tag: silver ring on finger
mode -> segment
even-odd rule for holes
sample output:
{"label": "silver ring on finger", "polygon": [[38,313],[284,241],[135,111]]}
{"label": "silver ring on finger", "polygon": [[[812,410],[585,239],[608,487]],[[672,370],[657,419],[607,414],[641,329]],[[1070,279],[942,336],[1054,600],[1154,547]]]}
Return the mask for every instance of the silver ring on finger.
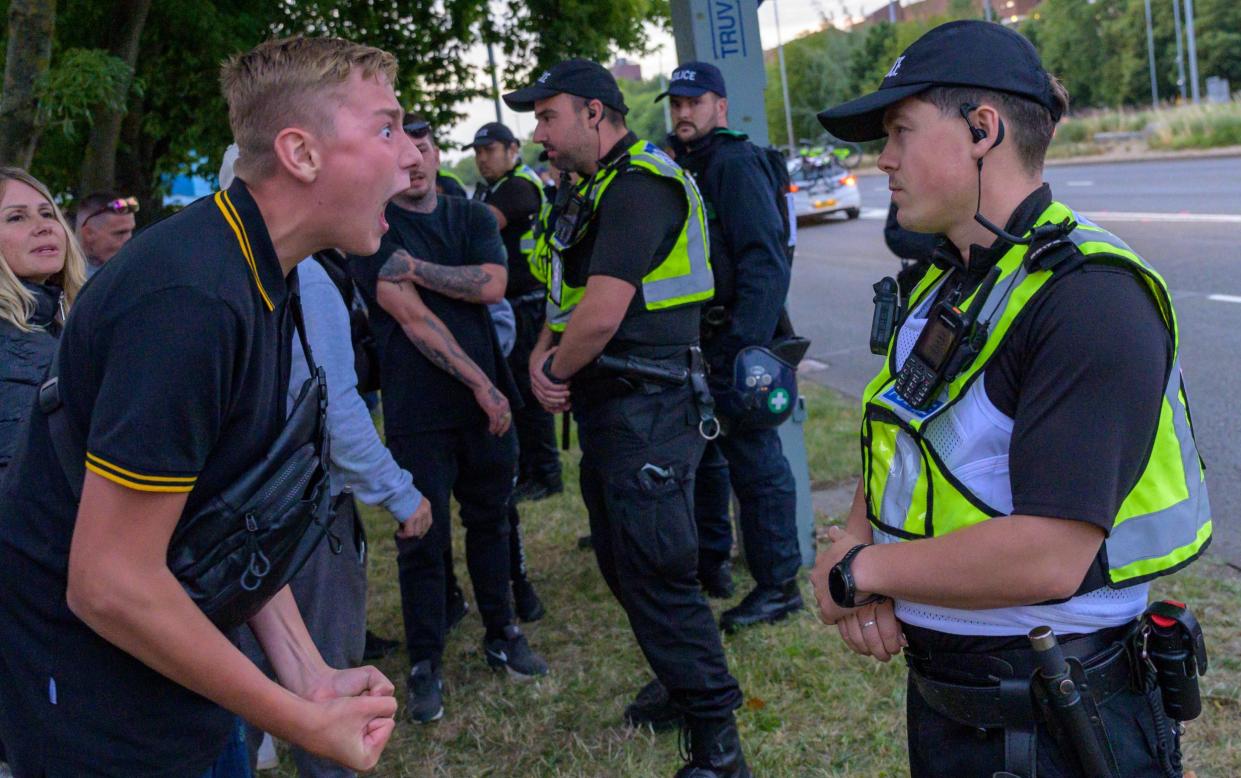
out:
{"label": "silver ring on finger", "polygon": [[863,628],[875,626],[876,622],[877,621],[871,620],[861,623]]}

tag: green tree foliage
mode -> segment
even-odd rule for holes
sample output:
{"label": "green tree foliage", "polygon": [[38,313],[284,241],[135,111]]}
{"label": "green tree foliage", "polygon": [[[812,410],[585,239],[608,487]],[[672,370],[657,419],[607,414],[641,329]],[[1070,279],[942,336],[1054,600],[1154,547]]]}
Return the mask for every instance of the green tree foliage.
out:
{"label": "green tree foliage", "polygon": [[[802,138],[816,138],[823,132],[815,116],[827,106],[846,100],[859,92],[853,81],[851,66],[854,57],[864,50],[869,37],[830,28],[792,41],[784,46],[784,57],[789,80],[789,93],[795,144]],[[785,146],[787,136],[780,71],[777,57],[768,57],[765,102],[770,138],[775,146]],[[879,25],[874,29],[887,28],[889,25]]]}
{"label": "green tree foliage", "polygon": [[[1096,0],[1092,4],[1076,0],[1043,0],[1036,13],[1021,29],[1037,44],[1048,70],[1059,77],[1068,89],[1075,107],[1110,107],[1148,104],[1151,98],[1143,0]],[[1194,0],[1200,77],[1219,75],[1230,79],[1234,87],[1241,82],[1241,4],[1233,0]],[[1152,0],[1152,22],[1155,51],[1157,88],[1162,101],[1178,96],[1176,50],[1173,4],[1184,0]]]}
{"label": "green tree foliage", "polygon": [[653,100],[661,92],[660,79],[657,77],[640,81],[621,79],[619,83],[629,111],[626,117],[628,127],[640,138],[664,147],[667,130],[664,115],[665,101],[657,102]]}
{"label": "green tree foliage", "polygon": [[[45,128],[58,130],[71,139],[77,137],[78,130],[92,123],[94,112],[99,109],[121,110],[125,104],[132,74],[130,68],[121,60],[98,49],[69,49],[60,58],[57,64],[40,77],[35,90],[39,96],[40,122]],[[142,86],[133,83],[139,94]]]}
{"label": "green tree foliage", "polygon": [[[299,33],[339,35],[388,49],[396,55],[402,68],[397,91],[406,107],[422,112],[444,129],[460,120],[464,102],[485,92],[490,80],[482,68],[471,63],[470,47],[489,37],[511,61],[505,77],[521,84],[535,71],[574,54],[604,60],[619,51],[640,52],[647,46],[651,30],[667,23],[667,0],[621,0],[605,3],[584,0],[304,0],[161,0],[153,3],[142,30],[134,76],[141,89],[130,88],[120,109],[124,114],[116,156],[115,187],[156,204],[159,191],[178,173],[213,175],[231,138],[224,101],[218,92],[219,63],[269,37]],[[56,7],[55,32],[41,115],[60,123],[61,132],[46,133],[35,152],[32,170],[58,192],[74,192],[81,180],[86,140],[82,118],[115,109],[105,58],[109,35],[125,0],[41,0]],[[7,19],[11,0],[0,0],[0,10]],[[139,218],[148,219],[154,209],[145,206]]]}

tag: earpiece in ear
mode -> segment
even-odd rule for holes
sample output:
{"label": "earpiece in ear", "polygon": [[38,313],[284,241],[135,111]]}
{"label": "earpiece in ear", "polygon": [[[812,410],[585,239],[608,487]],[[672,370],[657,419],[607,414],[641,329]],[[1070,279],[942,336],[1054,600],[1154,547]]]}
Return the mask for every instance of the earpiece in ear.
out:
{"label": "earpiece in ear", "polygon": [[[963,103],[960,107],[960,112],[970,131],[973,143],[979,143],[987,137],[987,133],[984,129],[974,126],[970,121],[969,114],[978,108],[977,104],[969,103]],[[1001,124],[1001,139],[1003,129]]]}

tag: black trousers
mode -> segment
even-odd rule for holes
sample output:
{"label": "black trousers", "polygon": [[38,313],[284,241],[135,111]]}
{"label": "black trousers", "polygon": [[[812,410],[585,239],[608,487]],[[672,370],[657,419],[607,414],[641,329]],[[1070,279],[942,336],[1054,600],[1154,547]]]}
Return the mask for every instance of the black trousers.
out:
{"label": "black trousers", "polygon": [[516,323],[516,337],[513,349],[507,360],[524,404],[513,414],[519,447],[518,475],[521,482],[531,479],[557,486],[561,481],[561,464],[556,438],[555,417],[544,409],[532,392],[528,362],[537,339],[544,326],[546,313],[546,303],[543,297],[511,300]]}
{"label": "black trousers", "polygon": [[465,532],[466,559],[479,610],[489,638],[499,637],[513,619],[510,597],[509,507],[511,502],[516,452],[512,431],[501,437],[490,435],[485,424],[390,437],[387,443],[396,461],[410,472],[416,485],[430,502],[434,522],[423,539],[397,540],[398,566],[406,640],[412,665],[429,658],[438,667],[443,651],[445,635],[445,550],[450,539],[451,498],[456,496]]}
{"label": "black trousers", "polygon": [[729,672],[714,617],[701,593],[697,578],[697,534],[693,516],[694,476],[704,445],[692,413],[693,403],[688,387],[649,394],[637,393],[592,404],[574,396],[582,450],[581,491],[589,516],[594,549],[602,575],[627,614],[637,641],[656,676],[669,691],[673,702],[690,716],[702,719],[723,719],[739,706],[742,698],[737,682]]}
{"label": "black trousers", "polygon": [[787,460],[783,454],[778,432],[774,429],[737,430],[708,443],[698,470],[696,488],[696,518],[700,539],[700,561],[704,564],[716,564],[729,558],[732,542],[730,515],[731,492],[736,491],[739,505],[739,520],[747,566],[758,585],[772,587],[781,585],[795,578],[801,562],[796,523],[796,485]]}

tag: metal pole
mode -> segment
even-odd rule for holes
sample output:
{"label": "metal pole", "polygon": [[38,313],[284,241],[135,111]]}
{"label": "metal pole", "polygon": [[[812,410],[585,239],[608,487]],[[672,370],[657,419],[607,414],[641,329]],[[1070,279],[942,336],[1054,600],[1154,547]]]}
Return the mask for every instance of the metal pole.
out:
{"label": "metal pole", "polygon": [[888,4],[888,21],[894,24],[897,20],[896,16],[897,0],[891,0]]}
{"label": "metal pole", "polygon": [[1178,78],[1177,83],[1180,98],[1183,102],[1186,98],[1186,78],[1185,73],[1181,18],[1180,13],[1180,0],[1172,0],[1174,15],[1174,22],[1176,41],[1177,63]]}
{"label": "metal pole", "polygon": [[993,21],[993,11],[992,7],[991,0],[983,0],[984,10],[984,16],[985,20],[989,22]]}
{"label": "metal pole", "polygon": [[501,105],[501,101],[494,50],[492,43],[488,42],[487,45],[488,61],[492,84],[492,93],[495,109],[497,122],[502,122]]}
{"label": "metal pole", "polygon": [[788,154],[790,157],[795,147],[787,73],[783,51],[778,12],[778,0],[773,0],[772,4],[775,20],[777,39],[777,50],[782,89],[788,147]]}
{"label": "metal pole", "polygon": [[1151,9],[1150,0],[1144,0],[1145,4],[1145,16],[1149,69],[1150,75],[1152,107],[1158,109],[1158,94],[1155,59],[1155,53],[1153,37]]}
{"label": "metal pole", "polygon": [[1192,0],[1185,0],[1186,28],[1190,75],[1190,82],[1192,101],[1195,105],[1200,102],[1200,97],[1196,50],[1196,45],[1193,4]]}
{"label": "metal pole", "polygon": [[[663,107],[662,111],[665,123],[665,130],[666,134],[671,134],[673,130],[671,119],[670,107],[671,99],[666,99],[661,101]],[[661,73],[659,77],[659,89],[661,94],[667,90],[667,82],[661,68]]]}

